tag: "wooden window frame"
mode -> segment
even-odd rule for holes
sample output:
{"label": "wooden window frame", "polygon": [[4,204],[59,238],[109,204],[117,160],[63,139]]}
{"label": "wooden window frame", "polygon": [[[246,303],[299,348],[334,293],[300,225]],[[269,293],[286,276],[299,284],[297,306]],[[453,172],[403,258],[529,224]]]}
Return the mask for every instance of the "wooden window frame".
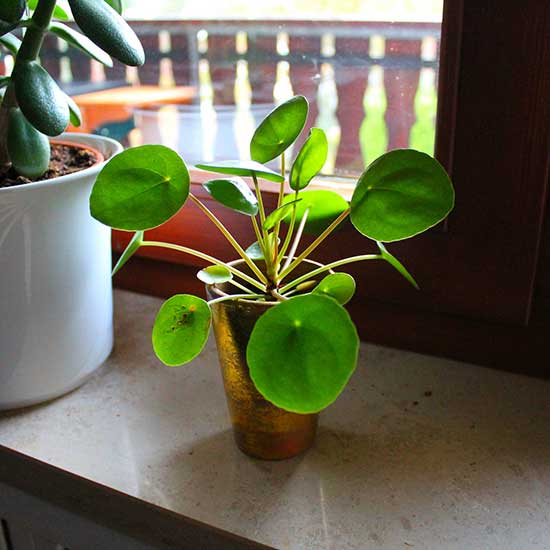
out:
{"label": "wooden window frame", "polygon": [[[550,369],[538,360],[542,353],[543,336],[550,325],[550,224],[545,221],[549,167],[550,89],[550,4],[527,0],[519,8],[511,3],[494,0],[446,0],[442,32],[436,150],[436,156],[451,172],[457,191],[457,204],[447,226],[412,241],[396,244],[395,251],[426,286],[421,294],[411,290],[385,265],[356,267],[351,273],[359,277],[358,293],[349,307],[364,340],[546,377]],[[195,276],[199,261],[163,252],[148,252],[133,260],[116,276],[116,286],[165,297],[178,292],[203,292]],[[154,238],[183,242],[225,260],[232,260],[231,249],[193,205],[186,205],[183,212],[163,227],[151,232]],[[255,236],[241,218],[217,206],[201,189],[204,173],[192,171],[192,190],[230,226],[241,243],[253,242]],[[371,250],[370,244],[344,228],[317,259],[328,260],[341,255],[342,246],[360,252]],[[121,252],[129,236],[117,232],[114,239],[115,256]],[[268,207],[275,203],[275,192],[266,191]],[[452,255],[448,251],[448,243],[452,243]]]}

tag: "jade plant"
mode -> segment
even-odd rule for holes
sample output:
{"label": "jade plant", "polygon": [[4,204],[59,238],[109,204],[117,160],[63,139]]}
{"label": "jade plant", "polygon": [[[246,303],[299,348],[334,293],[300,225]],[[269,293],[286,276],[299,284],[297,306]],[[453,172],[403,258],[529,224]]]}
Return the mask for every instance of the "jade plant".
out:
{"label": "jade plant", "polygon": [[[68,10],[56,4],[56,0],[0,0],[0,45],[15,58],[11,75],[0,75],[0,91],[2,95],[0,111],[0,169],[11,164],[17,173],[30,179],[37,179],[46,172],[50,159],[50,145],[48,137],[59,136],[71,122],[75,126],[81,125],[81,115],[78,107],[72,99],[62,91],[55,81],[40,63],[39,58],[45,35],[50,33],[108,67],[113,65],[111,56],[127,65],[138,66],[144,64],[144,52],[139,39],[120,15],[121,7],[120,0],[68,0],[68,5],[80,32],[64,22],[69,20]],[[16,34],[22,34],[22,41]]]}
{"label": "jade plant", "polygon": [[[297,413],[315,413],[328,406],[342,391],[356,366],[359,340],[356,329],[344,306],[354,295],[356,281],[348,274],[336,270],[354,262],[378,260],[387,262],[416,287],[416,282],[399,260],[388,251],[386,244],[415,236],[443,220],[454,206],[454,191],[446,171],[435,159],[426,154],[410,149],[395,150],[384,154],[367,167],[357,182],[350,203],[335,191],[306,189],[326,162],[328,146],[324,130],[312,128],[291,165],[286,183],[285,152],[302,133],[308,114],[308,103],[304,97],[296,96],[272,111],[257,128],[250,143],[250,161],[227,161],[196,165],[201,169],[220,174],[202,185],[214,200],[249,218],[257,240],[245,248],[199,198],[190,192],[190,179],[185,163],[174,151],[160,145],[147,145],[127,150],[111,160],[99,175],[90,199],[91,213],[98,220],[114,228],[135,232],[113,271],[118,271],[140,247],[163,247],[200,258],[210,265],[198,272],[198,278],[205,283],[230,285],[234,290],[208,302],[194,295],[180,294],[167,300],[158,312],[152,333],[153,347],[160,360],[171,367],[188,363],[200,353],[206,342],[211,321],[211,309],[217,302],[228,300],[266,301],[273,303],[255,324],[247,348],[247,361],[251,378],[260,394],[280,408]],[[228,263],[182,245],[147,240],[143,232],[162,224],[178,212],[187,200],[192,201],[224,236],[242,262]],[[312,268],[306,275],[294,276],[296,268],[348,219],[357,231],[374,242],[377,253],[355,255]],[[260,183],[262,179],[279,184],[278,205],[272,212],[265,212]],[[311,244],[300,249],[301,236],[306,232],[316,235]],[[265,166],[280,156],[280,173]]]}

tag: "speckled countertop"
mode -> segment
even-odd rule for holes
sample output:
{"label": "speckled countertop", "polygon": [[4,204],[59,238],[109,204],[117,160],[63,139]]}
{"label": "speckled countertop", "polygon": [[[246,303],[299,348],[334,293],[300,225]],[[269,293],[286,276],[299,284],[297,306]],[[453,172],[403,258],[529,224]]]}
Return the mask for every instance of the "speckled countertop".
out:
{"label": "speckled countertop", "polygon": [[111,358],[84,387],[54,402],[18,412],[0,414],[0,444],[187,516],[282,549],[330,549],[525,550],[550,548],[550,383],[435,358],[364,344],[361,349],[360,363],[350,385],[336,403],[323,413],[317,444],[307,455],[285,462],[267,463],[246,458],[233,445],[213,341],[193,364],[174,370],[159,364],[151,351],[149,333],[160,300],[126,292],[116,291],[116,348]]}

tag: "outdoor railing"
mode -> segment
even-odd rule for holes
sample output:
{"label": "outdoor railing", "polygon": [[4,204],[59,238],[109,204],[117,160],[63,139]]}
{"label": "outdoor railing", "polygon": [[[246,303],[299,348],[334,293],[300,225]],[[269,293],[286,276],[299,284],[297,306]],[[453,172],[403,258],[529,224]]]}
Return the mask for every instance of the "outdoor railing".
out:
{"label": "outdoor railing", "polygon": [[[55,37],[48,37],[41,62],[70,91],[83,91],[117,83],[144,84],[164,86],[191,85],[196,87],[198,105],[235,105],[239,108],[260,103],[278,103],[297,93],[305,95],[311,103],[310,123],[325,128],[331,145],[331,156],[324,171],[334,173],[356,173],[385,150],[409,146],[433,153],[440,25],[436,23],[259,20],[195,20],[175,21],[135,21],[131,23],[144,44],[148,63],[138,69],[116,65],[111,69],[105,68],[75,49],[62,49]],[[4,56],[4,70],[9,70],[10,59]]]}

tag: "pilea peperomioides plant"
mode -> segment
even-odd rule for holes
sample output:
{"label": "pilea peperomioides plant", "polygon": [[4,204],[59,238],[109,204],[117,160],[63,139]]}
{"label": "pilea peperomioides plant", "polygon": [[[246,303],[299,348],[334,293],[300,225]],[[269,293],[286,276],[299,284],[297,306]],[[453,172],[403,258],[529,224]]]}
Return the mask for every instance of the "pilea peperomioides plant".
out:
{"label": "pilea peperomioides plant", "polygon": [[[216,303],[228,300],[274,302],[255,324],[247,346],[246,357],[251,379],[262,396],[281,409],[302,414],[318,412],[333,402],[345,386],[356,366],[358,347],[357,331],[344,306],[354,295],[355,282],[349,274],[334,271],[355,261],[385,260],[416,287],[416,282],[405,268],[387,249],[385,243],[406,239],[425,231],[445,218],[454,205],[454,190],[446,172],[436,160],[426,154],[407,149],[388,152],[369,165],[358,180],[350,204],[335,191],[306,189],[325,163],[329,146],[322,129],[312,128],[291,166],[288,183],[292,192],[285,194],[285,152],[304,129],[309,105],[304,97],[296,96],[275,109],[257,128],[250,145],[251,161],[231,161],[197,165],[201,169],[224,175],[203,184],[215,201],[250,218],[257,240],[244,249],[221,222],[190,190],[189,174],[183,160],[169,148],[150,145],[127,150],[110,161],[99,176],[91,196],[91,212],[94,217],[112,227],[136,232],[114,270],[119,270],[140,247],[159,246],[197,257],[212,265],[198,272],[199,279],[208,284],[232,285],[235,290],[209,302],[192,295],[177,295],[166,301],[158,313],[152,335],[153,347],[160,360],[171,366],[187,363],[199,354],[206,342],[211,322],[211,309]],[[175,214],[188,199],[195,203],[234,249],[241,263],[226,263],[199,251],[175,244],[145,240],[144,231],[162,224]],[[315,265],[307,272],[293,278],[295,271],[348,217],[359,232],[376,243],[377,253],[347,257],[325,265]],[[265,212],[260,185],[260,179],[280,183],[278,207],[270,213]],[[310,245],[300,251],[300,240],[305,231],[317,235]],[[281,174],[264,165],[281,156]],[[241,177],[250,177],[250,186]]]}
{"label": "pilea peperomioides plant", "polygon": [[[64,132],[70,122],[77,127],[81,123],[79,109],[72,99],[66,95],[38,61],[45,34],[51,33],[108,67],[112,66],[111,56],[128,65],[138,66],[144,63],[144,51],[138,38],[120,15],[121,7],[120,0],[67,0],[73,17],[83,34],[63,22],[69,19],[66,10],[56,4],[56,0],[2,0],[0,4],[0,45],[15,57],[12,74],[0,76],[0,91],[3,95],[0,111],[0,168],[12,164],[17,173],[31,179],[39,178],[47,169],[50,159],[50,144],[47,136],[57,136]],[[15,34],[21,28],[25,32],[21,41]]]}

